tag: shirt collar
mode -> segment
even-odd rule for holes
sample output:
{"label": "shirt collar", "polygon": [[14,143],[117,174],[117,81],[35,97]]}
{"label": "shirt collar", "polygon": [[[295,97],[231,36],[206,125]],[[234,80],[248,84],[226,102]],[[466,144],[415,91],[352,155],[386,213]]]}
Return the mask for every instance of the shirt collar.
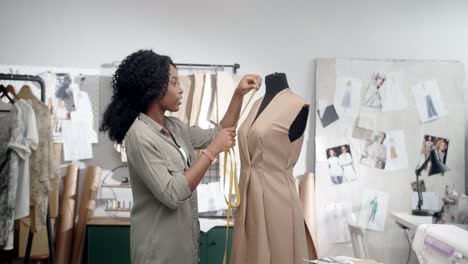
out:
{"label": "shirt collar", "polygon": [[[150,117],[143,113],[140,113],[138,117],[138,118],[144,122],[149,125],[157,131],[165,135],[169,135],[167,130],[166,130],[159,124],[152,119]],[[167,128],[167,129],[172,130],[173,126],[173,125],[169,118],[165,118],[165,124]]]}

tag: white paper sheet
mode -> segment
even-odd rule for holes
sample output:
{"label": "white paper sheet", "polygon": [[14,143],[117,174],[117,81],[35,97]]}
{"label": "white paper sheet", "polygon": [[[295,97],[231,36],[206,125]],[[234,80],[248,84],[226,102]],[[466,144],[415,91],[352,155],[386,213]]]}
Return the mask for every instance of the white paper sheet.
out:
{"label": "white paper sheet", "polygon": [[[426,210],[432,211],[433,212],[440,211],[442,208],[442,200],[440,194],[437,192],[422,192],[423,200],[423,204],[421,209]],[[412,209],[416,209],[418,201],[418,193],[413,191],[412,196]]]}
{"label": "white paper sheet", "polygon": [[397,111],[404,110],[408,105],[406,97],[403,91],[402,82],[402,74],[395,72],[376,72],[371,77],[362,100],[362,106],[370,110],[387,111]]}
{"label": "white paper sheet", "polygon": [[377,231],[382,231],[384,230],[387,211],[389,197],[388,193],[374,190],[364,190],[362,197],[361,208],[359,221],[359,225],[364,228]]}
{"label": "white paper sheet", "polygon": [[386,171],[393,171],[408,168],[408,156],[406,148],[405,139],[403,130],[396,131],[390,131],[386,132],[386,138],[384,142],[385,146],[386,146],[387,156],[385,168]]}
{"label": "white paper sheet", "polygon": [[336,243],[344,243],[350,241],[350,235],[348,225],[348,218],[351,213],[351,203],[331,203],[326,206],[327,220],[327,232],[329,236],[331,242]]}
{"label": "white paper sheet", "polygon": [[356,78],[348,77],[343,76],[336,79],[336,87],[334,97],[334,104],[335,108],[340,116],[345,115],[355,117],[357,116],[359,112],[361,93],[362,81]]}
{"label": "white paper sheet", "polygon": [[92,147],[89,132],[88,124],[86,121],[78,119],[80,120],[63,120],[62,125],[64,160],[67,161],[87,159],[92,159]]}
{"label": "white paper sheet", "polygon": [[387,146],[383,143],[386,138],[386,132],[378,132],[374,131],[372,135],[372,140],[366,140],[363,146],[360,162],[362,164],[379,169],[385,169],[387,160]]}
{"label": "white paper sheet", "polygon": [[420,117],[421,122],[424,123],[434,120],[447,115],[448,111],[439,90],[438,83],[436,80],[431,80],[423,82],[417,84],[412,87],[412,91],[414,98]]}

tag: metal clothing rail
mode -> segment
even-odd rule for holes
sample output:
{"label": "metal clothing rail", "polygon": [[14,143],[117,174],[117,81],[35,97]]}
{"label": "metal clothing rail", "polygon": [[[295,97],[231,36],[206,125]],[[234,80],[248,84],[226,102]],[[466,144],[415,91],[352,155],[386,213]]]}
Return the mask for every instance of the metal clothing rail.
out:
{"label": "metal clothing rail", "polygon": [[[27,81],[34,82],[38,83],[41,91],[41,101],[45,103],[45,84],[42,78],[38,76],[31,75],[11,74],[4,74],[0,73],[0,80],[23,81]],[[49,207],[48,205],[46,223],[47,229],[47,233],[49,252],[49,263],[55,264],[55,259],[54,242],[52,234],[49,211]],[[29,264],[32,243],[34,234],[32,231],[32,227],[30,227],[29,232],[27,244],[26,251],[24,259],[24,263]]]}
{"label": "metal clothing rail", "polygon": [[233,72],[236,73],[238,72],[236,71],[240,68],[240,64],[236,63],[232,64],[232,65],[214,64],[202,64],[184,63],[175,63],[176,66],[189,67],[196,67],[215,68],[233,68]]}

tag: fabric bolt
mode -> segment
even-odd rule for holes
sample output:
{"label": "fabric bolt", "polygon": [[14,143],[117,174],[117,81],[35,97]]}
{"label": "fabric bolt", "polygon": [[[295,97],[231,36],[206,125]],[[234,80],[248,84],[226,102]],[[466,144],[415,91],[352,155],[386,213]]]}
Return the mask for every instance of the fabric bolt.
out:
{"label": "fabric bolt", "polygon": [[275,96],[254,122],[254,119],[258,112],[262,99],[256,101],[247,117],[239,129],[238,136],[240,148],[241,164],[241,176],[240,181],[241,203],[236,211],[231,253],[231,264],[252,264],[261,263],[282,264],[287,263],[302,264],[304,258],[308,260],[308,255],[303,212],[292,174],[293,168],[299,157],[303,141],[303,136],[293,142],[289,141],[288,132],[290,127],[297,115],[306,104],[304,100],[290,91],[290,89],[284,89]]}
{"label": "fabric bolt", "polygon": [[[18,171],[18,158],[15,152],[11,151],[8,147],[13,134],[18,134],[18,112],[16,107],[14,107],[8,112],[0,112],[0,118],[2,121],[2,126],[0,126],[0,246],[4,246],[13,231],[14,223],[15,202],[16,194]],[[17,160],[13,167],[12,165],[12,157]],[[1,101],[0,104],[4,104]]]}
{"label": "fabric bolt", "polygon": [[196,190],[191,193],[183,173],[188,167],[178,146],[188,155],[188,164],[195,160],[194,149],[205,148],[213,139],[219,130],[219,126],[212,129],[202,129],[195,126],[191,127],[174,117],[166,117],[165,125],[174,138],[160,125],[147,116],[141,113],[131,126],[125,138],[125,143],[128,159],[128,164],[134,201],[131,214],[131,255],[132,263],[198,263],[199,233],[198,210],[196,199],[197,195]]}

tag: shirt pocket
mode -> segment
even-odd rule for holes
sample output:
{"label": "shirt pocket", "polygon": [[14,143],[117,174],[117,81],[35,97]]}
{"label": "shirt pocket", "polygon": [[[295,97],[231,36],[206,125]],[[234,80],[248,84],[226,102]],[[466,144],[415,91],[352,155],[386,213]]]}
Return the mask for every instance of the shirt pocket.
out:
{"label": "shirt pocket", "polygon": [[171,174],[174,173],[183,173],[185,170],[184,162],[183,158],[179,155],[180,156],[173,156],[169,157],[166,161],[166,163],[168,170]]}

